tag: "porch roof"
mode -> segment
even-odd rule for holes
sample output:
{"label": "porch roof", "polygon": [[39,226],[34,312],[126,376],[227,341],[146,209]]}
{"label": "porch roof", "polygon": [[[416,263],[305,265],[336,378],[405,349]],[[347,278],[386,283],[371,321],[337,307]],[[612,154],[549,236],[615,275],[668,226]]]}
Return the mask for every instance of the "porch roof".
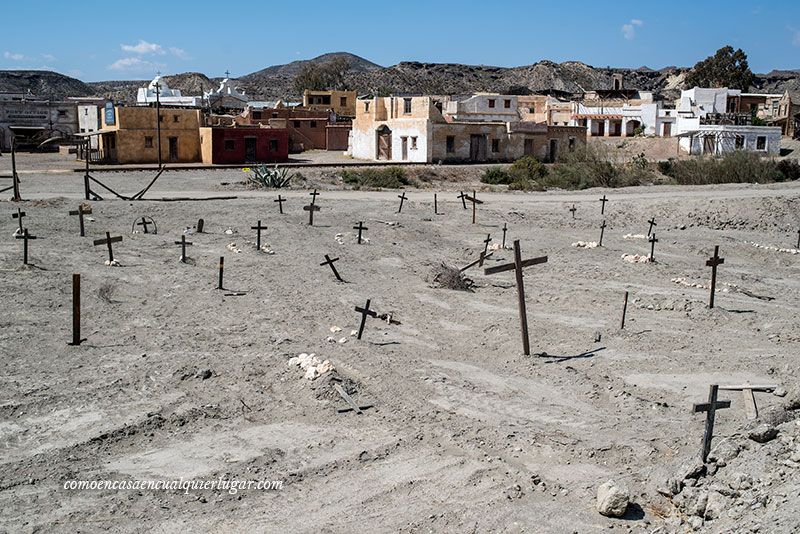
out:
{"label": "porch roof", "polygon": [[615,115],[603,114],[574,114],[572,118],[579,119],[593,119],[603,120],[608,119],[615,120],[619,120],[623,119],[623,115],[619,115],[613,114]]}

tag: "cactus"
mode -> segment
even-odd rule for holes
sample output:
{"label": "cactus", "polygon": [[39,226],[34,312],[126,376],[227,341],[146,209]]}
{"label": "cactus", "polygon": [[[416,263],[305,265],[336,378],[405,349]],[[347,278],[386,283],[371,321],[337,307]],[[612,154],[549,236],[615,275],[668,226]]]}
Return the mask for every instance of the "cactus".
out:
{"label": "cactus", "polygon": [[288,186],[294,177],[294,173],[290,174],[287,168],[276,165],[272,169],[265,165],[260,165],[250,169],[251,173],[248,179],[248,182],[260,188],[283,188]]}

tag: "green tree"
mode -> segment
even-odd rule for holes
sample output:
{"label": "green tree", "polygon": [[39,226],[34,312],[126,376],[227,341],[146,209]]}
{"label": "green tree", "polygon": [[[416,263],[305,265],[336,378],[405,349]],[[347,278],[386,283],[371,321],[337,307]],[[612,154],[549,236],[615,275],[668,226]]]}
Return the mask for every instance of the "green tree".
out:
{"label": "green tree", "polygon": [[729,45],[719,49],[714,55],[697,63],[688,74],[685,81],[687,87],[727,87],[746,91],[753,84],[754,76],[748,65],[746,54],[740,49],[735,50]]}

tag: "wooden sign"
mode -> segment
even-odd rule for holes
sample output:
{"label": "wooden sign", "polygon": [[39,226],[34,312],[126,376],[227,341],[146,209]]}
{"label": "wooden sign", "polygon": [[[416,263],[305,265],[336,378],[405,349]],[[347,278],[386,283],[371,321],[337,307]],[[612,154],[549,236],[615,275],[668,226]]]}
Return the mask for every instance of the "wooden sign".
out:
{"label": "wooden sign", "polygon": [[199,233],[203,233],[204,227],[204,219],[200,218],[197,223],[196,228],[196,232]]}
{"label": "wooden sign", "polygon": [[706,412],[706,419],[702,446],[701,451],[701,459],[704,464],[707,460],[711,448],[716,410],[730,407],[731,401],[726,400],[720,401],[717,400],[718,390],[718,385],[715,384],[710,386],[708,403],[697,403],[693,405],[693,413]]}
{"label": "wooden sign", "polygon": [[122,241],[122,237],[120,236],[111,237],[109,232],[106,232],[106,239],[97,239],[93,241],[93,246],[103,245],[103,244],[107,245],[109,257],[109,264],[114,262],[112,243]]}
{"label": "wooden sign", "polygon": [[84,210],[83,208],[83,204],[80,204],[77,210],[73,210],[69,211],[69,215],[75,216],[77,215],[79,219],[80,236],[84,238],[85,234],[84,215],[92,213],[92,209]]}
{"label": "wooden sign", "polygon": [[712,267],[712,272],[710,288],[710,295],[709,308],[714,308],[715,291],[717,271],[718,266],[724,263],[724,259],[719,257],[719,246],[716,244],[713,257],[706,261],[706,266]]}
{"label": "wooden sign", "polygon": [[336,278],[340,282],[344,282],[334,264],[334,262],[338,261],[339,257],[331,259],[326,253],[325,257],[326,261],[321,263],[320,262],[320,266],[329,265],[332,271]]}

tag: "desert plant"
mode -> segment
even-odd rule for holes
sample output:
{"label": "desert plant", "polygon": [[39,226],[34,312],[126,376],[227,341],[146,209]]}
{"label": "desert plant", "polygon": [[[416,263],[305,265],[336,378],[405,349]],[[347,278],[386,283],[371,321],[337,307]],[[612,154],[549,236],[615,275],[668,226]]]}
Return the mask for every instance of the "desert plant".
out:
{"label": "desert plant", "polygon": [[288,186],[295,175],[289,173],[288,168],[275,165],[273,169],[263,164],[250,169],[251,173],[248,178],[248,182],[258,187],[267,188],[283,188]]}
{"label": "desert plant", "polygon": [[473,281],[465,276],[458,268],[442,263],[434,269],[432,280],[433,285],[440,288],[454,290],[471,292],[474,285]]}
{"label": "desert plant", "polygon": [[360,171],[350,170],[343,170],[341,176],[344,183],[352,186],[356,189],[365,188],[401,188],[405,186],[415,186],[416,184],[409,179],[405,171],[402,167],[392,166],[394,167],[376,168],[368,168]]}
{"label": "desert plant", "polygon": [[504,184],[505,185],[510,184],[513,180],[512,174],[506,169],[491,167],[493,168],[486,169],[480,180],[483,183],[494,185]]}

